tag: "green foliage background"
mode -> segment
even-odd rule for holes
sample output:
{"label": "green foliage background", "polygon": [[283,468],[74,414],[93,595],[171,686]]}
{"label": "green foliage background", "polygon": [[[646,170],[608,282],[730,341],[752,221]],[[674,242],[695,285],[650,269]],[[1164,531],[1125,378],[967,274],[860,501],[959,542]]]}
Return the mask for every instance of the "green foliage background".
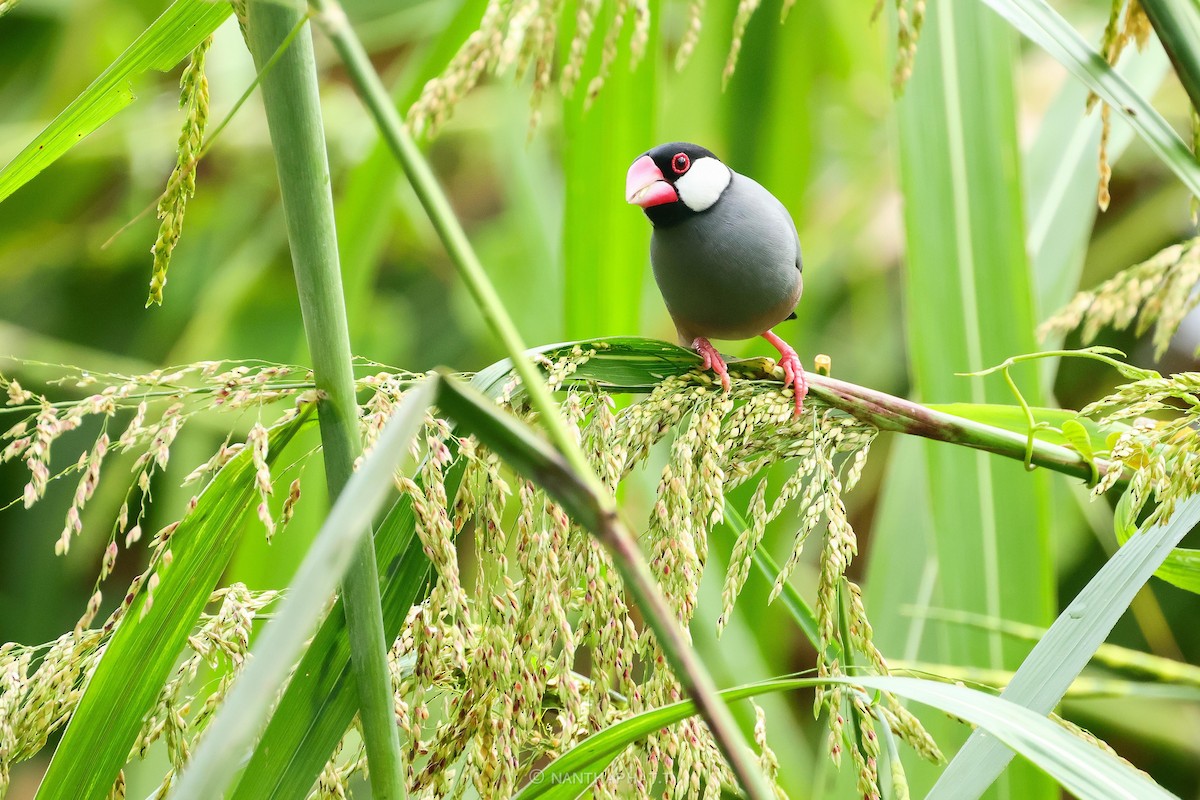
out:
{"label": "green foliage background", "polygon": [[[580,85],[572,98],[544,97],[540,124],[530,135],[527,84],[493,79],[467,97],[426,152],[527,343],[622,334],[675,338],[648,269],[648,224],[622,199],[623,175],[633,157],[658,142],[684,138],[702,143],[779,195],[796,220],[804,250],[806,291],[797,320],[778,328],[806,359],[828,353],[837,377],[922,401],[983,400],[979,382],[951,374],[988,365],[1033,342],[1029,314],[1045,317],[1078,286],[1090,286],[1191,233],[1185,189],[1137,142],[1116,163],[1111,210],[1098,218],[1087,245],[1025,268],[1021,226],[1036,216],[1045,151],[1060,154],[1084,127],[1081,89],[981,5],[968,4],[975,24],[987,27],[988,52],[959,54],[970,64],[989,62],[965,98],[986,114],[996,96],[1014,96],[1007,120],[1020,135],[970,157],[978,229],[1008,237],[1002,246],[979,243],[988,279],[971,310],[935,293],[963,254],[915,248],[911,232],[964,224],[913,202],[941,179],[915,156],[922,140],[937,142],[945,100],[919,70],[936,66],[941,19],[926,31],[913,83],[899,105],[891,90],[891,35],[886,18],[872,25],[869,4],[822,0],[797,3],[781,26],[779,0],[767,0],[749,22],[737,71],[724,92],[720,82],[737,4],[709,0],[699,46],[684,70],[672,66],[687,15],[685,3],[651,2],[656,21],[649,55],[632,71],[623,49],[607,87],[590,109]],[[132,106],[0,205],[0,354],[24,359],[0,367],[37,392],[52,371],[35,362],[135,373],[204,359],[252,358],[308,363],[262,111],[254,97],[203,160],[162,308],[143,309],[156,223],[141,211],[157,197],[173,164],[179,122],[177,72],[137,79]],[[850,510],[863,544],[855,569],[886,655],[1013,669],[1030,645],[1007,644],[1000,663],[987,663],[985,636],[913,616],[908,605],[976,608],[978,558],[995,558],[1001,580],[1029,580],[1016,619],[1045,625],[1102,563],[1113,536],[1103,505],[1085,507],[1066,478],[1024,475],[1015,464],[999,464],[1007,492],[992,523],[1001,545],[985,556],[945,542],[978,542],[979,487],[936,449],[882,437]],[[352,341],[356,354],[416,372],[440,365],[473,372],[504,356],[476,313],[436,236],[321,37],[317,38]],[[5,163],[98,74],[163,10],[162,2],[26,2],[0,20],[0,163]],[[66,558],[55,558],[52,544],[72,487],[52,484],[46,503],[0,516],[0,641],[45,642],[73,625],[91,592],[107,532],[124,487],[104,482],[84,517],[85,533]],[[361,2],[346,5],[375,62],[405,108],[479,22],[483,1]],[[718,642],[712,634],[725,552],[715,552],[694,632],[698,649],[722,686],[810,668],[815,654],[761,582],[748,584],[734,623]],[[1193,706],[1136,697],[1066,704],[1065,711],[1181,797],[1197,797],[1200,717]],[[764,697],[773,748],[788,758],[782,782],[794,798],[848,796],[822,753],[825,732],[812,721],[810,695]],[[1200,656],[1193,598],[1156,582],[1137,616],[1122,621],[1111,641],[1196,663]],[[227,578],[258,588],[282,588],[292,575],[326,509],[314,490],[288,531],[268,546],[251,523]],[[214,120],[220,120],[255,75],[235,25],[223,26],[208,57]],[[1110,378],[1086,365],[1068,364],[1043,387],[1046,396],[1075,409],[1102,392]],[[186,431],[175,446],[176,463],[199,463],[224,439],[225,419]],[[190,495],[174,480],[160,480],[149,530],[179,517]],[[1098,38],[1109,4],[1076,0],[1055,6],[1087,35]],[[1188,120],[1187,97],[1172,77],[1155,94],[1155,105],[1181,130]],[[1051,222],[1051,242],[1089,228],[1095,207],[1082,201]],[[653,499],[653,479],[625,489],[629,519],[643,519]],[[967,360],[958,348],[972,323],[993,347],[982,364]],[[0,499],[20,498],[25,468],[14,462],[0,467]],[[45,760],[19,766],[10,798],[30,797]],[[769,530],[766,546],[779,555],[790,547],[791,519]],[[1149,349],[1125,336],[1109,337],[1138,363],[1150,363]],[[764,341],[724,344],[736,356],[772,354]],[[1036,537],[1008,513],[1024,502],[1040,527]],[[1192,368],[1187,345],[1170,353],[1164,371]],[[67,451],[83,447],[96,432],[83,430],[55,445]],[[816,574],[810,562],[794,580],[810,596]],[[965,0],[946,0],[929,13],[967,13]],[[1030,306],[1019,312],[1002,290],[1016,285]],[[114,583],[128,582],[138,565],[121,562]],[[987,400],[1007,403],[998,381],[987,385]],[[256,420],[248,412],[233,422],[241,437]],[[1158,85],[1155,69],[1145,68],[1148,92]],[[319,487],[315,460],[305,478]],[[750,489],[730,499],[744,509]],[[596,41],[583,80],[598,61]]]}

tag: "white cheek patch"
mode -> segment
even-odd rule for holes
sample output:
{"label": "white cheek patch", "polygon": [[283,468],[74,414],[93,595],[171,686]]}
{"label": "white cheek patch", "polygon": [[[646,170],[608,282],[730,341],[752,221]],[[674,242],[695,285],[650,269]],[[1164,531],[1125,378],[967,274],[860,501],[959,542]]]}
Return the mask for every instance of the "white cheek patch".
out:
{"label": "white cheek patch", "polygon": [[694,212],[702,212],[712,206],[729,184],[731,179],[731,170],[715,158],[703,157],[693,161],[688,172],[677,179],[674,185],[681,201]]}

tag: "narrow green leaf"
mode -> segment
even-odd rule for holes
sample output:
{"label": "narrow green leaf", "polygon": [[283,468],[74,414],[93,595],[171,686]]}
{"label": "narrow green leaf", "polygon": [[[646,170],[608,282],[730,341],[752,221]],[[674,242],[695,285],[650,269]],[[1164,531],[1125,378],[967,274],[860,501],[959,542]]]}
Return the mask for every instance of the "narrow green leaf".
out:
{"label": "narrow green leaf", "polygon": [[1200,196],[1200,166],[1187,146],[1160,114],[1083,39],[1080,34],[1043,0],[980,0],[1065,66],[1072,74],[1113,107],[1114,113],[1132,126],[1150,148],[1177,176],[1194,195]]}
{"label": "narrow green leaf", "polygon": [[[1036,290],[1037,314],[1039,321],[1067,303],[1079,288],[1085,254],[1097,211],[1096,197],[1099,178],[1099,144],[1101,132],[1101,113],[1085,114],[1088,89],[1077,81],[1066,81],[1040,122],[1038,132],[1024,159],[1025,199],[1028,216],[1027,243]],[[1123,59],[1116,68],[1142,96],[1152,96],[1167,74],[1168,62],[1162,48],[1153,39],[1137,57]],[[1109,161],[1116,162],[1134,136],[1134,130],[1129,125],[1115,125],[1107,145]],[[1060,341],[1049,341],[1049,347],[1058,347]]]}
{"label": "narrow green leaf", "polygon": [[[1026,658],[1001,696],[1040,713],[1048,713],[1059,702],[1069,685],[1081,671],[1127,609],[1136,594],[1179,541],[1200,521],[1200,494],[1181,503],[1168,521],[1145,530],[1128,540],[1066,608]],[[962,800],[978,797],[998,776],[1012,757],[1012,753],[999,742],[975,733],[952,761],[928,797]]]}
{"label": "narrow green leaf", "polygon": [[[772,692],[788,691],[836,683],[889,692],[936,708],[981,728],[1043,770],[1074,795],[1085,800],[1148,800],[1174,797],[1132,766],[1079,738],[1046,717],[999,697],[958,685],[906,677],[859,677],[849,678],[778,679],[726,690],[720,693],[727,702]],[[656,731],[695,714],[695,708],[689,700],[637,714],[583,740],[535,775],[516,797],[520,800],[571,800],[581,795],[611,761],[631,744]]]}
{"label": "narrow green leaf", "polygon": [[[1177,587],[1196,594],[1200,594],[1200,550],[1188,548],[1173,548],[1161,565],[1155,572],[1155,576]],[[1120,498],[1114,516],[1114,528],[1115,536],[1119,544],[1124,545],[1137,531],[1136,520],[1130,518],[1129,505],[1130,494],[1128,490]]]}
{"label": "narrow green leaf", "polygon": [[[1091,659],[1091,664],[1103,666],[1113,671],[1152,679],[1159,683],[1178,683],[1200,688],[1200,666],[1194,665],[1133,649],[1105,643],[1099,646]],[[1000,620],[944,609],[929,608],[920,612],[925,618],[939,621],[975,626],[1031,642],[1038,642],[1047,632],[1046,628]]]}
{"label": "narrow green leaf", "polygon": [[1068,419],[1063,422],[1061,426],[1062,435],[1072,447],[1089,460],[1093,460],[1095,456],[1092,438],[1084,424],[1078,419]]}
{"label": "narrow green leaf", "polygon": [[[81,800],[106,798],[130,753],[146,714],[151,710],[197,620],[234,551],[245,520],[252,512],[257,496],[250,447],[246,449],[225,466],[199,496],[197,505],[181,522],[171,538],[172,565],[168,568],[159,567],[160,582],[149,606],[146,592],[141,590],[113,634],[57,749],[36,796],[38,800]],[[270,430],[269,459],[273,460],[306,420],[306,415]],[[128,679],[133,673],[139,676],[135,682]]]}
{"label": "narrow green leaf", "polygon": [[1193,109],[1200,110],[1200,24],[1200,8],[1194,0],[1140,0],[1140,4],[1150,21],[1159,39],[1168,53],[1176,74],[1189,96]]}
{"label": "narrow green leaf", "polygon": [[7,165],[0,172],[0,203],[132,102],[134,97],[129,87],[130,80],[150,69],[169,71],[227,18],[232,10],[228,3],[208,0],[177,0],[125,50],[126,51],[65,109]]}
{"label": "narrow green leaf", "polygon": [[328,609],[329,599],[355,556],[359,544],[392,486],[395,472],[420,427],[436,390],[437,378],[424,381],[407,394],[386,425],[372,451],[342,489],[290,586],[274,618],[266,626],[252,649],[248,665],[235,682],[169,796],[173,800],[204,800],[221,796],[236,772],[232,765],[240,764],[268,717],[277,694]]}

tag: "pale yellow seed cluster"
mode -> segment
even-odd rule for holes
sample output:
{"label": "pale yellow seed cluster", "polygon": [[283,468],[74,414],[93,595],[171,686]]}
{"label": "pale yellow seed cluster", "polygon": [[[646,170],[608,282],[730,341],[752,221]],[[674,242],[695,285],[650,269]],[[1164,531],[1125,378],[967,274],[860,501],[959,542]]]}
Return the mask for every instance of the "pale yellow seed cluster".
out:
{"label": "pale yellow seed cluster", "polygon": [[[1109,17],[1102,38],[1100,51],[1109,64],[1116,65],[1125,47],[1132,41],[1141,50],[1147,42],[1152,32],[1152,26],[1138,0],[1112,0]],[[1112,171],[1108,155],[1108,145],[1111,133],[1111,107],[1107,104],[1102,105],[1101,136],[1099,146],[1099,181],[1097,191],[1097,203],[1101,211],[1106,211],[1111,201],[1110,184]],[[1100,99],[1095,93],[1089,93],[1087,105],[1089,111]]]}
{"label": "pale yellow seed cluster", "polygon": [[64,724],[81,697],[84,680],[99,658],[102,637],[99,631],[87,631],[81,636],[71,633],[64,634],[45,647],[37,668],[30,672],[33,662],[43,648],[28,647],[12,643],[0,644],[0,796],[7,790],[10,766],[29,758],[44,746],[49,735]]}
{"label": "pale yellow seed cluster", "polygon": [[[82,697],[84,685],[93,671],[114,628],[124,616],[140,583],[141,577],[132,585],[128,596],[101,629],[82,629],[65,634],[43,647],[30,647],[9,643],[0,646],[0,796],[6,791],[10,767],[33,756],[44,746],[48,737],[66,723]],[[205,726],[248,654],[251,624],[258,614],[278,597],[276,592],[252,592],[239,583],[215,592],[209,602],[222,604],[216,614],[203,614],[188,641],[189,654],[165,686],[152,712],[147,716],[134,748],[135,755],[144,755],[149,745],[160,738],[165,739],[173,767],[162,787],[165,792],[174,773],[187,757],[193,739]],[[204,663],[215,669],[226,663],[230,668],[214,686],[207,678],[197,682],[199,669]],[[123,797],[123,775],[109,796]],[[199,708],[193,708],[196,697],[203,695],[206,699]]]}
{"label": "pale yellow seed cluster", "polygon": [[[241,583],[214,591],[208,603],[220,605],[215,614],[202,614],[195,632],[188,638],[187,645],[191,652],[175,670],[161,691],[152,710],[148,713],[134,745],[133,752],[140,758],[144,758],[150,746],[161,739],[165,744],[171,765],[155,797],[164,797],[176,774],[184,767],[196,739],[218,709],[249,654],[249,641],[255,618],[279,597],[275,591],[253,592]],[[207,678],[197,683],[201,668],[206,666],[221,676],[214,682]],[[204,701],[196,707],[196,701],[202,697]]]}
{"label": "pale yellow seed cluster", "polygon": [[675,68],[681,71],[686,65],[694,52],[699,39],[703,24],[703,18],[706,0],[690,0],[688,8],[688,18],[686,28],[680,41],[675,60]]}
{"label": "pale yellow seed cluster", "polygon": [[739,0],[733,25],[733,31],[730,48],[722,75],[722,86],[727,87],[729,81],[734,73],[742,45],[745,32],[750,19],[760,4],[762,0]]}
{"label": "pale yellow seed cluster", "polygon": [[275,522],[271,515],[268,499],[273,493],[273,483],[268,463],[269,447],[269,433],[261,423],[255,423],[248,435],[246,443],[250,450],[255,473],[255,487],[260,499],[256,510],[258,518],[265,528],[267,541],[271,540],[275,532]]}
{"label": "pale yellow seed cluster", "polygon": [[759,750],[759,766],[768,781],[774,789],[776,800],[787,800],[787,795],[778,784],[779,763],[776,754],[768,745],[766,733],[766,716],[764,711],[758,704],[751,701],[755,714],[754,741]]}
{"label": "pale yellow seed cluster", "polygon": [[[1196,393],[1200,393],[1200,372],[1186,372],[1164,377],[1156,376],[1119,386],[1114,393],[1083,408],[1079,414],[1097,419],[1102,426],[1127,421],[1131,426],[1117,438],[1108,454],[1110,468],[1093,489],[1093,495],[1098,496],[1112,487],[1123,471],[1130,471],[1128,519],[1137,519],[1141,510],[1152,500],[1157,504],[1145,524],[1164,521],[1172,515],[1176,503],[1200,491],[1200,434],[1197,430],[1200,414],[1195,402]],[[1153,419],[1143,415],[1152,413],[1163,418]]]}
{"label": "pale yellow seed cluster", "polygon": [[1135,333],[1141,335],[1154,323],[1155,329],[1153,339],[1156,358],[1164,354],[1183,319],[1200,301],[1200,295],[1193,291],[1200,282],[1200,239],[1193,239],[1165,248],[1149,259],[1123,271],[1093,290],[1081,292],[1039,327],[1039,337],[1044,338],[1052,333],[1063,334],[1083,324],[1081,339],[1085,344],[1093,341],[1103,327],[1110,326],[1119,330],[1127,328],[1136,321]]}
{"label": "pale yellow seed cluster", "polygon": [[[0,435],[0,462],[23,459],[31,475],[21,498],[27,508],[43,498],[49,481],[77,475],[79,480],[54,550],[60,555],[68,552],[73,538],[83,533],[83,511],[97,488],[108,455],[138,452],[132,467],[134,479],[114,526],[112,538],[124,535],[128,547],[140,539],[144,499],[156,474],[168,468],[173,444],[186,425],[199,413],[213,409],[236,411],[263,406],[285,398],[303,399],[312,386],[308,370],[269,364],[236,364],[223,372],[219,362],[200,362],[183,367],[156,371],[142,375],[93,374],[63,369],[68,376],[58,381],[78,388],[93,387],[102,380],[110,383],[82,400],[54,403],[23,388],[17,380],[0,376],[8,397],[7,407],[0,411],[22,417]],[[87,423],[101,428],[92,445],[56,473],[52,470],[51,449],[61,436]],[[235,456],[245,445],[224,443],[216,453],[182,479],[185,486],[208,478]],[[269,472],[265,468],[266,429],[257,423],[250,434],[257,447],[255,455],[259,492],[270,495]],[[124,414],[129,418],[114,441],[108,431]],[[274,417],[276,423],[296,414],[297,407]],[[283,510],[290,515],[294,501]],[[137,508],[131,521],[130,506]]]}
{"label": "pale yellow seed cluster", "polygon": [[[416,796],[441,796],[456,780],[490,793],[515,791],[526,779],[530,764],[558,754],[576,740],[629,714],[680,699],[682,692],[651,632],[634,624],[610,556],[533,485],[523,480],[511,487],[496,458],[470,439],[459,440],[457,457],[442,449],[450,439],[445,431],[428,436],[418,453],[426,459],[418,479],[401,482],[413,503],[420,537],[439,577],[427,602],[414,611],[396,648],[397,715],[409,741],[409,787]],[[830,641],[862,653],[875,671],[887,671],[872,643],[857,587],[837,588],[856,545],[840,497],[860,476],[874,431],[811,400],[806,415],[796,420],[790,396],[738,377],[727,395],[706,376],[667,378],[639,402],[616,412],[611,398],[570,390],[562,406],[603,482],[613,487],[647,458],[656,443],[672,439],[641,545],[671,607],[685,626],[692,619],[712,526],[722,520],[725,491],[778,461],[795,460],[798,471],[768,503],[763,483],[750,510],[752,530],[799,500],[805,507],[797,543],[823,519],[830,521],[827,548],[835,554],[823,562],[827,593],[847,592],[849,642],[841,642],[835,609],[826,605],[825,629]],[[694,718],[653,735],[606,770],[592,790],[600,797],[647,797],[657,781],[675,797],[715,797],[730,776],[706,726]],[[592,352],[579,347],[543,364],[555,388],[567,387]],[[455,536],[471,529],[478,563],[472,588],[462,584]],[[462,488],[455,497],[433,498],[454,458],[463,460]],[[907,738],[929,741],[917,722],[898,706],[889,718],[911,729]],[[745,573],[750,543],[743,541],[732,569]],[[587,676],[572,671],[582,649],[589,655]],[[873,765],[878,754],[868,749],[854,757],[862,765]],[[744,575],[733,577],[726,605],[731,606]],[[841,674],[837,663],[826,674]]]}
{"label": "pale yellow seed cluster", "polygon": [[[926,14],[926,0],[894,0],[895,4],[897,24],[897,50],[896,61],[893,72],[893,89],[897,94],[901,93],[911,77],[918,43]],[[884,7],[884,0],[877,0],[872,13],[872,19],[877,20]],[[785,13],[793,2],[785,0]]]}
{"label": "pale yellow seed cluster", "polygon": [[177,162],[157,207],[157,214],[161,223],[157,239],[151,251],[154,257],[152,277],[146,306],[162,303],[170,258],[181,236],[187,202],[195,193],[198,162],[209,113],[209,88],[205,68],[206,53],[213,41],[210,35],[194,49],[181,77],[180,107],[185,110],[185,118],[177,146]]}
{"label": "pale yellow seed cluster", "polygon": [[[601,91],[617,61],[622,38],[627,35],[631,70],[643,60],[650,46],[652,11],[649,0],[582,0],[576,0],[572,15],[565,0],[490,0],[476,29],[439,76],[429,81],[407,115],[412,132],[433,134],[446,122],[459,102],[490,75],[533,73],[531,126],[538,123],[540,102],[554,80],[555,63],[562,62],[557,83],[562,96],[570,96],[583,80],[584,61],[599,29],[604,29],[596,72],[586,83],[585,107],[589,107]],[[675,66],[681,70],[695,49],[701,31],[705,0],[690,0],[686,25],[676,53]],[[762,0],[740,0],[724,79],[726,83],[734,70],[747,24]],[[902,7],[912,4],[911,21],[904,29],[911,40],[910,51],[914,49],[924,11],[924,0],[898,0]],[[575,22],[560,58],[560,28],[568,27],[562,18],[570,14]],[[794,0],[786,0],[780,17],[785,18]]]}

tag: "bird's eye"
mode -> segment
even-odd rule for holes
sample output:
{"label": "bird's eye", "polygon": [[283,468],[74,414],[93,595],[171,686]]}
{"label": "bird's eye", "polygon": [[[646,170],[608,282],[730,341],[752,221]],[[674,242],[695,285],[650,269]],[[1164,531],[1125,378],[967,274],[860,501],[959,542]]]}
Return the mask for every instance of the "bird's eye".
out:
{"label": "bird's eye", "polygon": [[673,171],[677,174],[682,174],[687,171],[690,165],[690,159],[686,154],[681,152],[674,155],[671,164]]}

